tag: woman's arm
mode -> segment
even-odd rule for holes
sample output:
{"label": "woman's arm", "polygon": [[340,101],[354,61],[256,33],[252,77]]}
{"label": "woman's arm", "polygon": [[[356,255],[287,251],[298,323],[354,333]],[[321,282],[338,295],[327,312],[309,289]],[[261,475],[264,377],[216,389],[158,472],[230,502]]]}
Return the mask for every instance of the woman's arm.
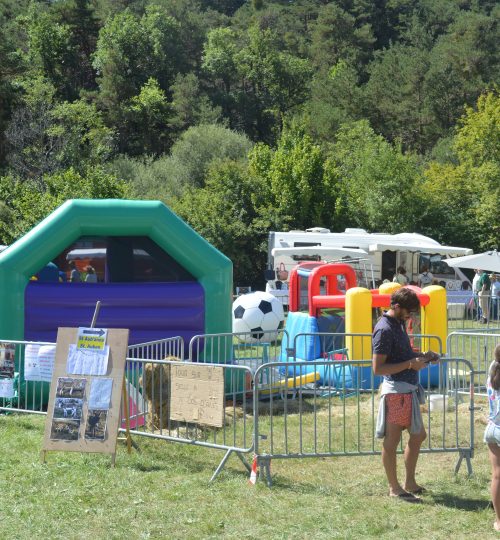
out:
{"label": "woman's arm", "polygon": [[412,369],[419,371],[427,366],[426,358],[421,356],[402,362],[394,364],[387,364],[387,355],[379,354],[374,354],[372,360],[372,366],[374,375],[392,375],[408,369]]}

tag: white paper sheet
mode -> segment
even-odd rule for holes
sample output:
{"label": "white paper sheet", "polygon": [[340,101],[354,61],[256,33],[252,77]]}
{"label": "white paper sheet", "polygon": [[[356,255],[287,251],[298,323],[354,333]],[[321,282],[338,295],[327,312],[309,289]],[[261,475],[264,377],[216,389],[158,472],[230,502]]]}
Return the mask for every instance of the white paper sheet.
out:
{"label": "white paper sheet", "polygon": [[52,345],[44,345],[40,347],[38,354],[40,374],[40,380],[42,381],[51,382],[53,373],[55,358],[56,350],[56,346]]}
{"label": "white paper sheet", "polygon": [[39,350],[41,346],[33,344],[27,344],[25,348],[25,355],[24,362],[25,366],[24,375],[25,380],[30,381],[40,381],[40,373],[38,355]]}
{"label": "white paper sheet", "polygon": [[109,378],[105,378],[101,379],[92,379],[88,407],[90,409],[102,409],[108,410],[110,406],[113,379]]}
{"label": "white paper sheet", "polygon": [[15,397],[14,388],[14,380],[12,379],[0,379],[0,398],[11,398]]}
{"label": "white paper sheet", "polygon": [[25,370],[24,379],[30,381],[40,381],[51,382],[52,378],[53,370],[55,359],[56,345],[40,345],[28,344],[25,349]]}
{"label": "white paper sheet", "polygon": [[68,374],[101,376],[107,374],[107,369],[109,353],[109,347],[107,344],[103,351],[95,350],[86,350],[78,349],[75,344],[70,344],[67,360],[67,372]]}

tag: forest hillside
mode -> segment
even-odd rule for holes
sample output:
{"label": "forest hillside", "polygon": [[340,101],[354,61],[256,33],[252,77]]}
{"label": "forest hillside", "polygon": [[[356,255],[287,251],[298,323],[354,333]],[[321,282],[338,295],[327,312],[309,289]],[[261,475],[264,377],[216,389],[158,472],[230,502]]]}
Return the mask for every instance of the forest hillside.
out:
{"label": "forest hillside", "polygon": [[68,197],[161,199],[234,262],[236,283],[259,284],[265,264],[267,232],[321,226],[340,232],[351,225],[379,232],[420,232],[444,243],[482,249],[500,246],[500,109],[499,84],[500,4],[494,0],[251,0],[0,0],[0,243],[9,245]]}

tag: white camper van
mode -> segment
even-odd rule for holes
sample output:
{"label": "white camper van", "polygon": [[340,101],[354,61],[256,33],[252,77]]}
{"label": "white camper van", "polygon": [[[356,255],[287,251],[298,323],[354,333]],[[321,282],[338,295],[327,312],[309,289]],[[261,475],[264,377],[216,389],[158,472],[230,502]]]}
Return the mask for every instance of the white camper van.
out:
{"label": "white camper van", "polygon": [[398,267],[402,266],[406,269],[408,280],[417,282],[419,273],[423,267],[427,267],[439,284],[450,290],[459,290],[470,286],[470,280],[458,269],[453,269],[443,262],[443,258],[472,254],[472,249],[459,247],[445,246],[430,238],[416,233],[402,233],[393,235],[382,233],[368,233],[365,229],[348,228],[342,233],[332,233],[329,229],[314,227],[305,231],[269,232],[268,255],[268,269],[266,273],[266,290],[284,299],[287,295],[286,279],[279,279],[285,277],[295,265],[302,261],[333,261],[354,262],[361,285],[367,287],[375,287],[386,279],[392,281]]}

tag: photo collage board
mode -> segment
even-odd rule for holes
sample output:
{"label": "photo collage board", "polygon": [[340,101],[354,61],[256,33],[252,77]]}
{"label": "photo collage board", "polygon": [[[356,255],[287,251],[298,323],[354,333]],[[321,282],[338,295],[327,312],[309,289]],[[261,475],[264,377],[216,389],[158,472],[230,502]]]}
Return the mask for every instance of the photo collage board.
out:
{"label": "photo collage board", "polygon": [[43,450],[54,450],[115,453],[117,436],[121,421],[120,414],[128,338],[128,329],[79,328],[59,328],[49,400]]}

